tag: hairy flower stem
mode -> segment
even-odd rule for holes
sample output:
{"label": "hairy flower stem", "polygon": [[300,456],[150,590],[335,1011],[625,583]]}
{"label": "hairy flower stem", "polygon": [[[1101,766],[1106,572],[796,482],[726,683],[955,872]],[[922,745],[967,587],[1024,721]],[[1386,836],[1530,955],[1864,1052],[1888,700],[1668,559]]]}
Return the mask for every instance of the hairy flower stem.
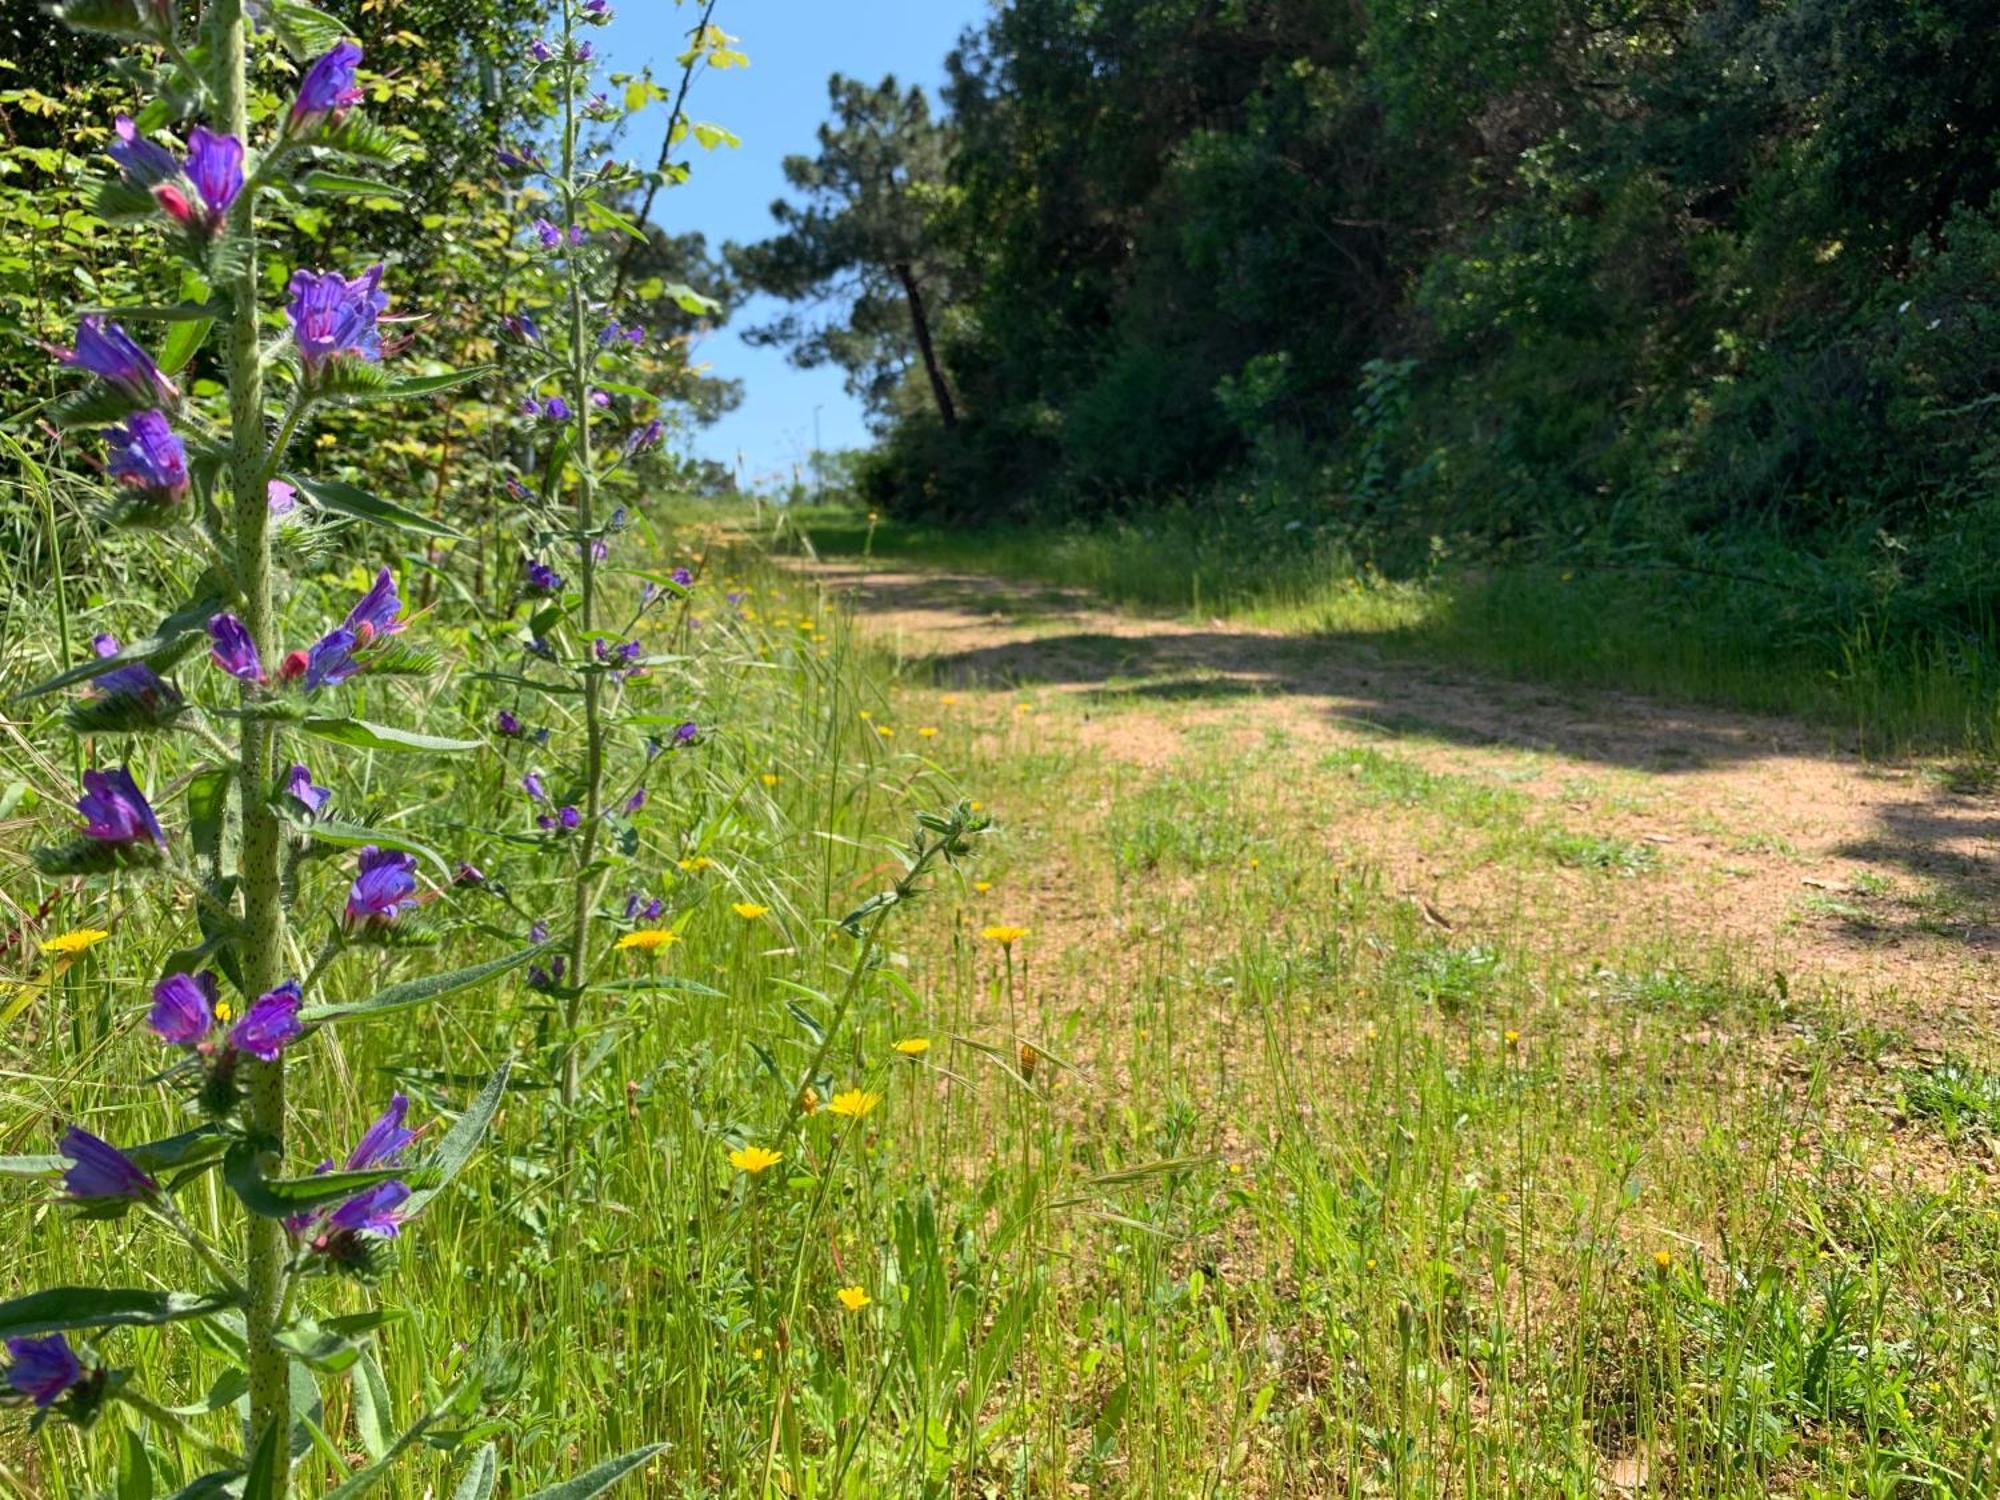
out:
{"label": "hairy flower stem", "polygon": [[[591,454],[590,379],[593,350],[581,270],[570,232],[578,227],[576,74],[574,5],[564,0],[562,41],[566,69],[563,106],[562,182],[569,309],[569,403],[573,410],[574,442],[569,454],[578,475],[574,515],[579,551],[580,603],[577,619],[581,638],[587,642],[594,634],[596,605],[595,508],[596,477]],[[565,1048],[560,1100],[566,1109],[574,1106],[579,1096],[581,1051],[577,1034],[588,976],[591,922],[601,877],[594,867],[602,803],[604,744],[601,698],[605,677],[601,671],[587,669],[584,682],[585,745],[582,822],[575,853],[576,873],[573,897],[569,995],[565,1010]]]}
{"label": "hairy flower stem", "polygon": [[[268,523],[263,379],[258,340],[258,264],[254,189],[247,189],[232,206],[229,228],[242,254],[230,301],[227,352],[230,414],[229,483],[234,502],[235,577],[241,619],[265,662],[277,660]],[[280,869],[281,829],[269,801],[275,728],[266,721],[244,718],[239,739],[238,797],[242,832],[239,869],[243,899],[241,969],[247,1001],[277,986],[287,944]],[[285,1240],[280,1221],[247,1213],[244,1227],[245,1324],[250,1392],[249,1450],[274,1423],[290,1423],[287,1357],[277,1342],[284,1297]],[[223,127],[240,140],[247,140],[247,28],[243,0],[218,0],[212,63]],[[286,1108],[283,1059],[267,1063],[245,1057],[241,1070],[243,1128],[261,1148],[259,1170],[276,1176],[281,1162]],[[279,1464],[265,1500],[287,1500],[291,1492],[289,1465]]]}

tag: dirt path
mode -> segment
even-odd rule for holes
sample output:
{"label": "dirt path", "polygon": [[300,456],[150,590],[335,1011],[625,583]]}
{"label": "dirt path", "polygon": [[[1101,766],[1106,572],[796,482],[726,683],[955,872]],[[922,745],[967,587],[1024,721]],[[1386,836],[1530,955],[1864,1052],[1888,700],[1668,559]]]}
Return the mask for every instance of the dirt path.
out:
{"label": "dirt path", "polygon": [[[1328,843],[1369,857],[1437,923],[1475,936],[1484,923],[1530,916],[1558,936],[1609,920],[1673,943],[1721,946],[1794,976],[1823,976],[1926,1045],[1991,1035],[1991,982],[2000,942],[2000,887],[1993,858],[2000,808],[1990,786],[1970,785],[1937,765],[1871,763],[1827,746],[1825,734],[1789,722],[1486,678],[1354,647],[1211,622],[1206,626],[1106,611],[1084,594],[980,576],[819,563],[802,569],[851,604],[868,639],[968,697],[1032,691],[1078,711],[1050,716],[1051,728],[1114,758],[1156,768],[1174,761],[1192,733],[1222,727],[1251,752],[1274,736],[1349,757],[1372,751],[1421,768],[1432,784],[1489,786],[1530,799],[1535,816],[1581,828],[1606,848],[1642,851],[1645,874],[1632,880],[1588,880],[1569,870],[1531,891],[1516,869],[1490,868],[1412,839],[1407,809],[1391,805],[1328,820]],[[1314,806],[1314,775],[1298,786],[1302,808]]]}

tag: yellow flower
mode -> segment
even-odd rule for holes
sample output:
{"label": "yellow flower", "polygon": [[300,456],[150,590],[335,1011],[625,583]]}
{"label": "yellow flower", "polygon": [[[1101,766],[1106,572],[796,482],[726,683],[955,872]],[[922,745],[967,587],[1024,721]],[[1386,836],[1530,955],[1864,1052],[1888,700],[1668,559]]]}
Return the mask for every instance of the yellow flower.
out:
{"label": "yellow flower", "polygon": [[927,739],[933,738],[937,736],[938,732],[937,728],[933,726],[923,726],[917,731],[920,737]]}
{"label": "yellow flower", "polygon": [[680,941],[679,933],[670,929],[638,929],[619,938],[615,945],[616,950],[636,950],[651,951],[669,946]]}
{"label": "yellow flower", "polygon": [[41,951],[45,954],[66,957],[78,955],[110,936],[108,930],[89,928],[66,931],[41,943]]}
{"label": "yellow flower", "polygon": [[777,786],[782,779],[777,773],[767,772],[761,775],[760,779],[763,785],[768,788]]}
{"label": "yellow flower", "polygon": [[735,1168],[748,1174],[756,1175],[777,1164],[782,1158],[781,1154],[761,1146],[749,1145],[729,1152],[728,1159]]}
{"label": "yellow flower", "polygon": [[931,1040],[925,1037],[911,1037],[896,1041],[893,1045],[895,1051],[905,1056],[913,1058],[921,1056],[931,1048]]}
{"label": "yellow flower", "polygon": [[816,622],[810,619],[806,619],[798,622],[798,627],[801,631],[810,632],[816,630]]}
{"label": "yellow flower", "polygon": [[883,725],[885,726],[876,726],[876,733],[883,738],[890,738],[894,736],[896,732],[895,727]]}
{"label": "yellow flower", "polygon": [[686,872],[699,872],[710,867],[713,861],[704,855],[681,859],[677,862],[680,869]]}
{"label": "yellow flower", "polygon": [[864,721],[870,721],[873,717],[872,711],[865,709],[861,709],[858,714],[859,718]]}
{"label": "yellow flower", "polygon": [[816,1113],[820,1106],[820,1097],[816,1089],[809,1085],[802,1089],[799,1099],[799,1107],[802,1113],[809,1115]]}
{"label": "yellow flower", "polygon": [[986,880],[977,880],[972,884],[976,893],[983,894],[989,892],[992,888],[993,882]]}
{"label": "yellow flower", "polygon": [[852,1285],[837,1289],[837,1296],[842,1305],[850,1312],[858,1312],[870,1304],[873,1300],[860,1285]]}
{"label": "yellow flower", "polygon": [[945,695],[939,700],[941,705],[947,707],[955,706],[958,700],[954,695]]}
{"label": "yellow flower", "polygon": [[770,909],[766,906],[745,902],[733,903],[732,908],[737,915],[747,921],[759,918],[767,914]]}
{"label": "yellow flower", "polygon": [[1663,1249],[1655,1252],[1654,1259],[1656,1267],[1661,1271],[1665,1271],[1671,1268],[1673,1264],[1673,1257],[1669,1251]]}
{"label": "yellow flower", "polygon": [[1029,934],[1030,930],[1027,926],[1008,924],[989,925],[983,929],[981,935],[985,939],[996,942],[1009,949],[1014,944]]}
{"label": "yellow flower", "polygon": [[227,999],[218,999],[214,1006],[214,1015],[217,1022],[228,1023],[235,1017],[233,1007]]}
{"label": "yellow flower", "polygon": [[829,1103],[830,1112],[841,1117],[859,1119],[870,1113],[881,1101],[882,1096],[877,1092],[851,1089],[834,1095]]}
{"label": "yellow flower", "polygon": [[1503,1039],[1506,1046],[1510,1049],[1518,1048],[1521,1039],[1518,1031],[1511,1029],[1505,1031]]}
{"label": "yellow flower", "polygon": [[969,802],[969,809],[974,813],[979,813],[982,809],[983,805],[981,801],[975,799]]}

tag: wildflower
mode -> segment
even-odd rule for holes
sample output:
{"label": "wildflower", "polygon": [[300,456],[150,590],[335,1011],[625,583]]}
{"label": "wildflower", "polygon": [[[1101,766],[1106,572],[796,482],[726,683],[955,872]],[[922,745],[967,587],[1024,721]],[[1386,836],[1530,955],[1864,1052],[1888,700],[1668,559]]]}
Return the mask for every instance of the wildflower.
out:
{"label": "wildflower", "polygon": [[767,772],[761,774],[760,779],[763,785],[768,788],[775,787],[781,783],[781,778],[777,773]]}
{"label": "wildflower", "polygon": [[549,940],[550,932],[548,925],[545,921],[538,920],[531,925],[529,933],[529,940],[536,945],[544,944]]}
{"label": "wildflower", "polygon": [[576,45],[573,54],[576,61],[581,62],[589,62],[594,56],[594,45],[586,40]]}
{"label": "wildflower", "polygon": [[756,1145],[748,1145],[728,1152],[728,1159],[739,1171],[755,1176],[782,1160],[781,1153]]}
{"label": "wildflower", "polygon": [[680,942],[679,934],[671,929],[640,929],[623,935],[614,945],[616,950],[633,950],[651,952]]}
{"label": "wildflower", "polygon": [[574,805],[565,805],[560,810],[557,816],[561,828],[566,831],[572,831],[580,826],[582,820],[580,811]]}
{"label": "wildflower", "polygon": [[187,171],[202,205],[203,213],[197,218],[183,201],[187,214],[176,213],[164,196],[169,189],[156,190],[166,210],[181,221],[210,235],[219,229],[228,211],[244,186],[244,147],[240,140],[230,135],[219,135],[197,125],[190,133]]}
{"label": "wildflower", "polygon": [[839,1117],[858,1119],[865,1118],[881,1101],[882,1095],[873,1091],[866,1091],[856,1088],[834,1094],[829,1103],[830,1112]]}
{"label": "wildflower", "polygon": [[399,1092],[394,1094],[387,1110],[370,1125],[345,1163],[346,1171],[361,1171],[391,1164],[415,1138],[416,1133],[404,1127],[410,1100]]}
{"label": "wildflower", "polygon": [[369,589],[352,608],[343,623],[343,628],[353,633],[358,644],[365,646],[377,637],[397,634],[405,628],[406,622],[399,618],[401,603],[393,576],[387,567],[382,567]]}
{"label": "wildflower", "polygon": [[623,804],[623,810],[626,815],[633,815],[643,809],[648,799],[648,795],[646,789],[642,787],[636,789],[628,796]]}
{"label": "wildflower", "polygon": [[101,843],[126,847],[147,838],[163,849],[167,841],[154,813],[126,766],[110,771],[86,771],[83,775],[84,792],[75,805],[86,821],[84,836]]}
{"label": "wildflower", "polygon": [[84,1369],[63,1334],[58,1333],[44,1337],[17,1337],[6,1340],[6,1349],[12,1361],[6,1371],[6,1382],[18,1395],[30,1399],[38,1409],[47,1409],[84,1378]]}
{"label": "wildflower", "polygon": [[673,743],[675,748],[692,743],[696,740],[700,732],[697,724],[693,721],[687,721],[677,725],[673,733]]}
{"label": "wildflower", "polygon": [[732,909],[739,917],[747,921],[755,920],[766,915],[771,910],[767,906],[744,902],[733,903]]}
{"label": "wildflower", "polygon": [[1521,1039],[1518,1031],[1509,1029],[1504,1032],[1503,1040],[1506,1047],[1511,1050],[1518,1048]]}
{"label": "wildflower", "polygon": [[1671,1269],[1674,1262],[1672,1254],[1664,1248],[1655,1252],[1654,1261],[1657,1269],[1663,1272]]}
{"label": "wildflower", "polygon": [[227,1019],[220,1001],[218,982],[213,974],[205,972],[198,976],[185,973],[168,974],[155,985],[148,1024],[163,1041],[176,1046],[197,1047],[207,1039],[218,1020]]}
{"label": "wildflower", "polygon": [[547,794],[543,779],[539,773],[531,771],[523,776],[521,780],[522,789],[532,800],[539,801],[546,800]]}
{"label": "wildflower", "polygon": [[303,78],[288,119],[288,129],[297,132],[311,130],[329,118],[338,123],[348,109],[364,97],[355,82],[356,71],[364,53],[360,45],[352,40],[343,40],[311,64]]}
{"label": "wildflower", "polygon": [[503,170],[516,171],[526,171],[538,169],[543,165],[541,159],[531,146],[525,146],[519,149],[504,147],[498,150],[496,154],[497,163]]}
{"label": "wildflower", "polygon": [[559,396],[546,398],[542,406],[543,413],[548,419],[556,421],[567,421],[572,417],[572,411],[565,399]]}
{"label": "wildflower", "polygon": [[189,477],[184,447],[161,411],[150,409],[133,413],[122,425],[103,429],[102,436],[109,446],[106,463],[111,477],[157,504],[177,503],[187,492]]}
{"label": "wildflower", "polygon": [[[320,687],[343,683],[361,670],[361,664],[352,656],[357,639],[353,632],[342,626],[325,635],[311,647],[299,669],[303,671],[303,686],[307,692],[315,691]],[[298,675],[294,670],[297,653],[293,653],[286,658],[284,676]]]}
{"label": "wildflower", "polygon": [[981,936],[987,940],[999,943],[1003,948],[1010,949],[1017,942],[1029,934],[1031,929],[1025,926],[1009,924],[997,924],[988,926],[982,929]]}
{"label": "wildflower", "polygon": [[267,483],[267,510],[272,517],[282,517],[291,514],[297,507],[297,492],[295,487],[281,480],[273,479]]}
{"label": "wildflower", "polygon": [[109,930],[91,928],[69,930],[43,941],[40,946],[43,954],[63,958],[70,958],[81,954],[110,936]]}
{"label": "wildflower", "polygon": [[634,429],[624,441],[624,454],[629,457],[657,446],[664,440],[664,427],[660,418],[654,418],[643,427]]}
{"label": "wildflower", "polygon": [[296,763],[289,768],[283,788],[284,793],[302,806],[308,814],[316,814],[331,797],[330,789],[314,785],[308,766]]}
{"label": "wildflower", "polygon": [[896,732],[894,726],[876,726],[876,733],[883,738],[893,738]]}
{"label": "wildflower", "polygon": [[684,872],[697,873],[710,867],[713,861],[704,855],[679,859],[676,866]]}
{"label": "wildflower", "polygon": [[336,272],[295,271],[286,288],[292,297],[287,309],[301,360],[310,374],[336,356],[355,356],[370,361],[379,361],[382,354],[377,317],[387,307],[388,295],[379,288],[385,266],[378,262],[351,282]]}
{"label": "wildflower", "polygon": [[209,632],[212,640],[211,657],[222,670],[243,682],[261,684],[267,680],[258,655],[256,645],[247,628],[235,615],[226,612],[213,615],[209,622]]}
{"label": "wildflower", "polygon": [[503,736],[517,738],[523,734],[523,727],[520,720],[511,712],[502,708],[496,713],[495,722],[496,731]]}
{"label": "wildflower", "polygon": [[248,1007],[243,1017],[230,1031],[227,1039],[231,1047],[266,1062],[275,1061],[286,1044],[303,1034],[303,1026],[297,1016],[303,1000],[301,989],[297,980],[288,980],[277,988],[262,995]]}
{"label": "wildflower", "polygon": [[531,41],[528,49],[530,57],[534,62],[543,63],[550,61],[555,53],[546,40],[538,36]]}
{"label": "wildflower", "polygon": [[936,737],[939,731],[935,726],[924,726],[919,728],[917,732],[921,738],[930,739]]}
{"label": "wildflower", "polygon": [[600,388],[592,388],[589,395],[590,404],[599,409],[608,409],[612,403],[612,398],[609,392]]}
{"label": "wildflower", "polygon": [[455,884],[475,886],[483,885],[487,878],[483,872],[469,862],[460,862],[455,875]]}
{"label": "wildflower", "polygon": [[409,1186],[397,1179],[390,1179],[346,1201],[327,1219],[329,1234],[315,1247],[328,1252],[336,1243],[335,1236],[353,1236],[364,1232],[387,1238],[397,1237],[403,1216],[400,1209],[412,1194]]}
{"label": "wildflower", "polygon": [[809,1116],[817,1112],[821,1104],[820,1096],[816,1088],[808,1085],[801,1090],[798,1100],[799,1111]]}
{"label": "wildflower", "polygon": [[928,1037],[911,1037],[896,1041],[893,1045],[894,1050],[906,1057],[915,1058],[927,1053],[932,1044]]}
{"label": "wildflower", "polygon": [[59,1154],[69,1163],[63,1174],[64,1191],[72,1202],[106,1202],[150,1197],[157,1192],[157,1184],[125,1154],[102,1139],[74,1125],[67,1130],[59,1142]]}
{"label": "wildflower", "polygon": [[179,389],[159,368],[150,355],[119,326],[98,315],[85,315],[79,322],[75,349],[59,353],[61,361],[95,376],[133,402],[144,407],[170,403],[179,400]]}
{"label": "wildflower", "polygon": [[850,1312],[858,1312],[870,1304],[873,1300],[860,1285],[851,1285],[839,1288],[836,1295],[844,1308]]}
{"label": "wildflower", "polygon": [[524,311],[503,316],[502,321],[503,328],[515,337],[527,343],[538,344],[542,343],[542,335],[531,315]]}
{"label": "wildflower", "polygon": [[545,218],[536,218],[532,224],[532,228],[543,248],[548,249],[556,249],[562,245],[562,233],[559,227]]}
{"label": "wildflower", "polygon": [[345,908],[345,918],[350,925],[389,923],[400,911],[416,906],[415,856],[366,844],[359,850],[357,875],[352,884]]}
{"label": "wildflower", "polygon": [[530,589],[541,594],[554,594],[560,592],[564,585],[564,579],[547,564],[537,559],[529,559],[525,566],[527,582]]}
{"label": "wildflower", "polygon": [[957,700],[955,696],[951,695],[946,695],[940,698],[940,705],[946,707],[951,707],[956,705]]}
{"label": "wildflower", "polygon": [[121,176],[128,185],[150,190],[179,176],[182,168],[172,152],[141,135],[131,117],[120,113],[114,120],[115,141],[107,147],[107,152],[119,166]]}
{"label": "wildflower", "polygon": [[1032,1081],[1036,1070],[1040,1055],[1033,1045],[1023,1041],[1019,1045],[1017,1053],[1020,1071],[1024,1079]]}

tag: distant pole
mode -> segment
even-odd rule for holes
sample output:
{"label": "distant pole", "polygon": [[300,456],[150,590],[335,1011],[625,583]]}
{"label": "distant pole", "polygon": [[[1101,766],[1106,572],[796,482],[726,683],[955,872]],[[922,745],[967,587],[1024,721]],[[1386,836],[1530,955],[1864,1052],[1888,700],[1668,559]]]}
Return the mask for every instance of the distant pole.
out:
{"label": "distant pole", "polygon": [[814,433],[813,465],[815,476],[815,502],[823,502],[824,492],[823,460],[821,447],[820,414],[823,406],[817,403],[813,409]]}

